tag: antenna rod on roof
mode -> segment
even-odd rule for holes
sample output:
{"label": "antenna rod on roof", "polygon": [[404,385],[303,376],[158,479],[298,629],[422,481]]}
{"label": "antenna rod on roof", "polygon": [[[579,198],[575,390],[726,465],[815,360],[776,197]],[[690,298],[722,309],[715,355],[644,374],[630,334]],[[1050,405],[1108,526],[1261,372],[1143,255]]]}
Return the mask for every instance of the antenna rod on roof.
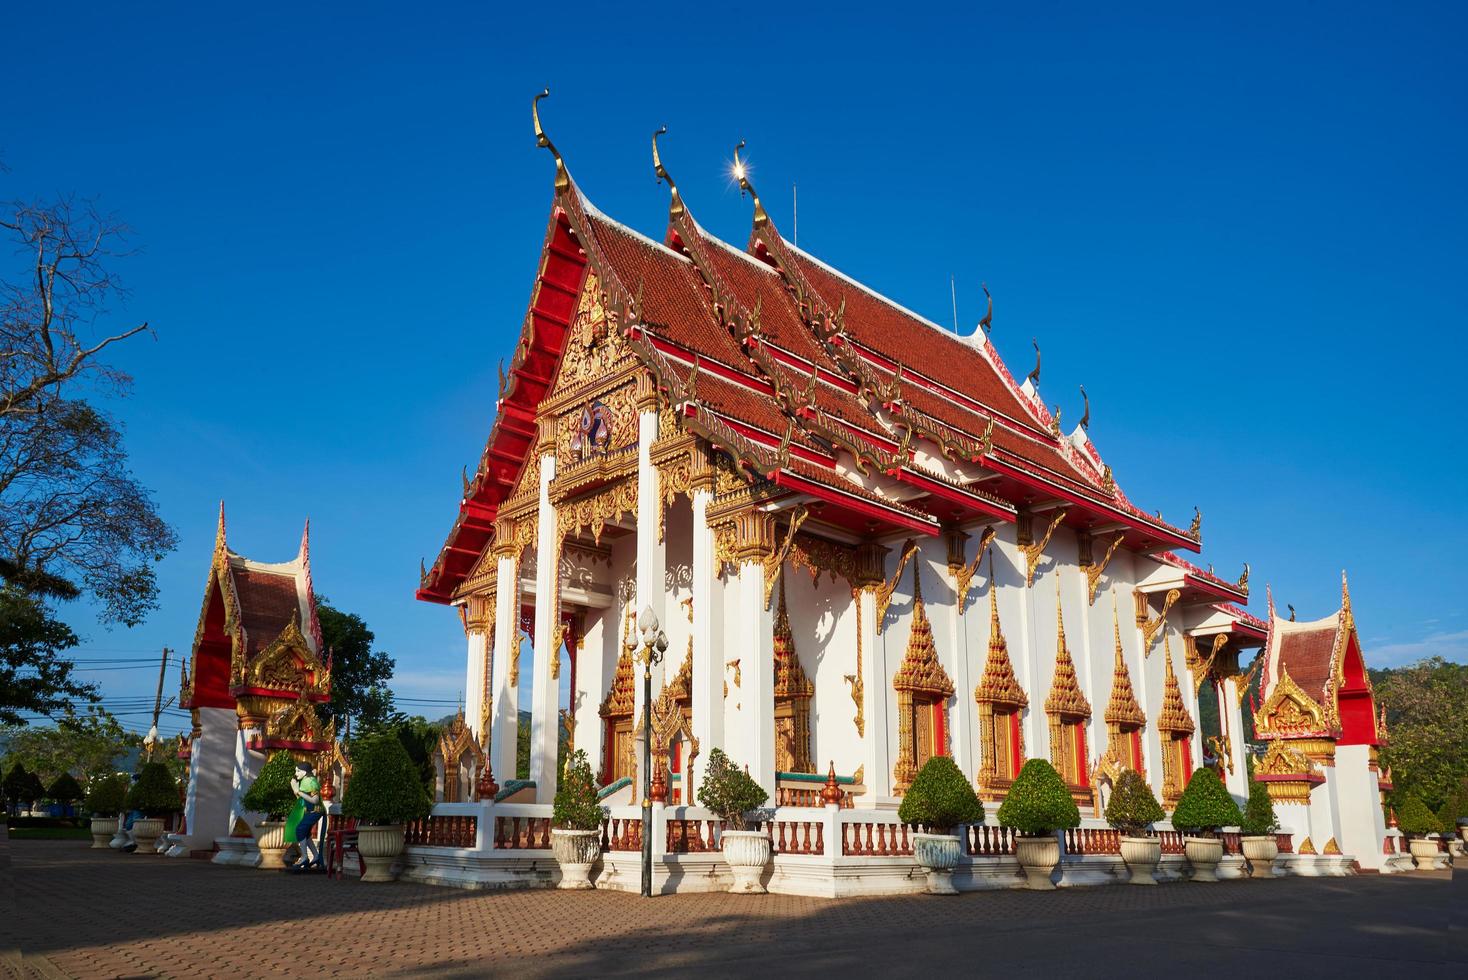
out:
{"label": "antenna rod on roof", "polygon": [[950,286],[953,315],[953,322],[955,335],[959,335],[960,331],[956,306],[956,284],[954,274],[950,274]]}

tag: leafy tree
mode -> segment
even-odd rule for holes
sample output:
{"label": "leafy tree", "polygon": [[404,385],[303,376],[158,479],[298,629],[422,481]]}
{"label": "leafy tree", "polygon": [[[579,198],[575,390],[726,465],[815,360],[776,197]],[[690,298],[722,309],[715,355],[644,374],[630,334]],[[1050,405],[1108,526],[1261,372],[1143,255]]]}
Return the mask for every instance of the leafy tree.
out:
{"label": "leafy tree", "polygon": [[1048,761],[1041,759],[1030,759],[1025,764],[1011,786],[997,814],[999,825],[1012,828],[1027,836],[1051,834],[1056,830],[1074,828],[1080,824],[1079,809],[1060,775]]}
{"label": "leafy tree", "polygon": [[77,773],[87,786],[97,778],[117,771],[120,758],[140,744],[139,736],[124,729],[117,719],[103,708],[94,706],[79,714],[68,711],[52,726],[31,726],[5,729],[1,732],[7,745],[6,760],[20,762],[46,780],[53,779],[63,772]]}
{"label": "leafy tree", "polygon": [[1391,741],[1382,751],[1382,762],[1391,767],[1397,794],[1417,794],[1429,807],[1440,807],[1468,774],[1468,755],[1461,750],[1468,728],[1468,666],[1447,662],[1438,656],[1405,667],[1371,672],[1377,698],[1386,710]]}
{"label": "leafy tree", "polygon": [[954,828],[962,824],[983,823],[985,816],[984,809],[968,780],[948,756],[933,756],[925,763],[905,792],[899,810],[899,818],[903,823],[926,826],[932,834],[951,834]]}
{"label": "leafy tree", "polygon": [[748,773],[742,770],[719,748],[713,748],[705,768],[704,779],[696,794],[699,803],[722,818],[731,830],[740,831],[747,829],[749,813],[763,806],[768,799],[768,793]]}
{"label": "leafy tree", "polygon": [[1153,823],[1163,820],[1166,815],[1146,781],[1135,770],[1125,769],[1117,780],[1104,814],[1109,824],[1129,836],[1141,836]]}
{"label": "leafy tree", "polygon": [[1408,836],[1421,836],[1441,832],[1443,828],[1438,819],[1419,796],[1409,793],[1404,796],[1398,815],[1399,829]]}
{"label": "leafy tree", "polygon": [[395,720],[393,693],[388,685],[395,667],[395,660],[386,653],[373,649],[374,634],[360,616],[338,610],[324,597],[318,597],[318,613],[323,641],[332,658],[331,700],[325,710],[326,716],[337,719],[339,732],[350,719],[351,729],[366,733],[379,730]]}
{"label": "leafy tree", "polygon": [[241,799],[242,804],[246,809],[264,814],[267,819],[282,819],[290,812],[296,798],[289,784],[294,775],[295,761],[288,752],[281,751],[272,755]]}
{"label": "leafy tree", "polygon": [[133,784],[126,797],[126,805],[129,810],[136,810],[151,818],[177,812],[181,809],[177,783],[162,762],[148,762],[143,765],[137,781]]}
{"label": "leafy tree", "polygon": [[54,802],[62,804],[70,804],[80,801],[84,796],[82,788],[76,779],[69,773],[64,772],[53,780],[45,792],[45,798]]}
{"label": "leafy tree", "polygon": [[399,714],[392,720],[364,731],[352,740],[352,753],[355,760],[356,746],[378,736],[389,736],[399,741],[414,767],[425,790],[431,797],[434,791],[436,775],[432,762],[432,756],[441,733],[441,727],[420,716],[405,717]]}
{"label": "leafy tree", "polygon": [[1267,787],[1263,782],[1251,781],[1249,785],[1249,792],[1240,827],[1243,834],[1257,836],[1273,834],[1278,830],[1279,825]]}
{"label": "leafy tree", "polygon": [[558,784],[553,803],[553,822],[556,827],[568,830],[596,830],[601,828],[604,810],[598,798],[598,789],[588,757],[583,750],[577,750],[572,755],[570,763]]}
{"label": "leafy tree", "polygon": [[27,713],[50,715],[68,708],[74,698],[96,699],[96,688],[73,677],[74,665],[62,655],[79,641],[67,625],[53,618],[44,602],[13,584],[0,585],[0,724],[23,725]]}
{"label": "leafy tree", "polygon": [[35,595],[28,582],[42,576],[67,583],[72,592],[86,592],[100,604],[102,621],[136,625],[156,604],[155,564],[176,545],[176,535],[158,515],[148,491],[131,475],[119,425],[85,400],[89,394],[125,394],[131,379],[98,360],[104,349],[148,329],[143,323],[106,336],[95,327],[125,292],[111,268],[127,240],[126,226],[88,206],[62,200],[48,203],[12,202],[0,214],[0,227],[10,240],[11,270],[0,269],[0,554],[8,581]]}
{"label": "leafy tree", "polygon": [[1242,823],[1243,815],[1214,770],[1202,766],[1193,772],[1173,812],[1172,821],[1175,828],[1185,831],[1206,832],[1217,832],[1223,827],[1238,826]]}
{"label": "leafy tree", "polygon": [[402,742],[393,736],[373,735],[357,741],[353,749],[353,775],[348,783],[342,806],[343,813],[368,825],[386,825],[403,823],[425,817],[432,809],[431,796],[415,776],[417,771]]}
{"label": "leafy tree", "polygon": [[127,777],[121,774],[114,774],[94,780],[86,799],[86,808],[94,815],[106,818],[120,813],[123,809],[129,787]]}

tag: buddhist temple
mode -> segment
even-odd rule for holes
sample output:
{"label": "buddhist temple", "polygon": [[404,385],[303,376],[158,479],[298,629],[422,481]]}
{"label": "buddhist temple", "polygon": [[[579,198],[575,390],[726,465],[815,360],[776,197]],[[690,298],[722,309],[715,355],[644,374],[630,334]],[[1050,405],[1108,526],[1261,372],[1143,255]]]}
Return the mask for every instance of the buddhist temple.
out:
{"label": "buddhist temple", "polygon": [[[612,816],[604,884],[628,886],[617,849],[640,796],[643,696],[634,619],[649,608],[667,633],[670,655],[652,669],[655,794],[661,821],[697,819],[692,793],[710,749],[719,746],[766,788],[779,815],[808,813],[829,776],[848,820],[885,835],[907,784],[932,755],[950,755],[993,811],[1027,756],[1049,758],[1094,826],[1119,771],[1136,768],[1170,810],[1192,770],[1213,758],[1237,799],[1247,796],[1242,669],[1271,627],[1247,612],[1249,570],[1230,580],[1182,556],[1203,550],[1202,514],[1175,524],[1133,501],[1089,434],[1090,412],[1068,427],[1040,390],[1040,361],[1018,382],[989,340],[994,304],[974,332],[957,336],[799,248],[779,232],[735,150],[736,176],[753,209],[745,243],[719,241],[698,223],[653,138],[651,169],[670,192],[665,232],[654,240],[597,210],[539,122],[534,132],[554,161],[553,194],[521,334],[501,369],[494,421],[479,463],[465,476],[447,540],[421,572],[417,598],[459,608],[468,643],[465,717],[495,776],[514,775],[519,706],[530,704],[529,799],[546,810],[555,793],[560,726],[598,763]],[[819,895],[905,887],[874,872],[860,882],[779,865],[770,888]],[[509,873],[488,850],[475,873],[427,848],[419,855],[424,880],[467,875],[478,884]],[[1219,706],[1219,732],[1200,731],[1199,690]],[[843,826],[822,853],[860,856]],[[695,874],[674,874],[666,854],[657,880],[695,888]]]}
{"label": "buddhist temple", "polygon": [[[313,764],[334,750],[332,727],[321,719],[316,709],[330,699],[331,668],[324,654],[310,567],[308,523],[294,560],[267,564],[238,555],[227,544],[224,508],[221,503],[214,547],[192,650],[182,671],[179,705],[191,714],[192,730],[179,749],[190,765],[184,817],[187,850],[215,851],[217,840],[249,839],[249,825],[262,817],[244,810],[239,800],[269,756],[280,750]],[[237,857],[242,851],[225,847],[220,853]]]}

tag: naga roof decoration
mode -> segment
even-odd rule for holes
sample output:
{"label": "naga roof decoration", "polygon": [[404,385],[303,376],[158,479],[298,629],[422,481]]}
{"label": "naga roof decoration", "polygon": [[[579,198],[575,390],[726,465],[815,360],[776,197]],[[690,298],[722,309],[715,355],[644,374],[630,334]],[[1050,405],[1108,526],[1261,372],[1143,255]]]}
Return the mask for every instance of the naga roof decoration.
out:
{"label": "naga roof decoration", "polygon": [[1187,711],[1178,680],[1173,667],[1170,648],[1170,637],[1164,634],[1164,688],[1162,705],[1157,724],[1158,729],[1176,734],[1191,735],[1195,730],[1195,725]]}
{"label": "naga roof decoration", "polygon": [[814,687],[801,666],[788,619],[784,579],[782,574],[778,586],[778,604],[774,626],[774,696],[777,700],[790,699],[810,699],[814,693]]}
{"label": "naga roof decoration", "polygon": [[939,661],[933,641],[931,625],[926,613],[921,591],[920,572],[921,561],[913,562],[914,576],[914,593],[912,623],[904,659],[893,679],[893,690],[917,692],[945,698],[954,694],[954,686]]}
{"label": "naga roof decoration", "polygon": [[974,695],[977,702],[997,704],[1020,709],[1028,706],[1028,698],[1018,681],[1007,650],[1007,643],[1002,632],[997,606],[996,590],[993,585],[991,557],[990,595],[991,631],[989,649],[983,674],[980,682],[976,687]]}
{"label": "naga roof decoration", "polygon": [[1091,707],[1080,687],[1074,663],[1066,642],[1058,576],[1057,579],[1057,648],[1051,689],[1044,706],[1047,715],[1069,718],[1090,718]]}
{"label": "naga roof decoration", "polygon": [[1017,500],[1037,490],[1066,500],[1077,528],[1102,519],[1120,524],[1131,547],[1199,549],[1199,536],[1144,513],[1125,498],[1084,433],[1063,436],[1031,385],[1019,386],[985,339],[955,337],[783,241],[745,174],[740,187],[756,200],[754,229],[746,252],[717,240],[698,226],[654,146],[654,173],[671,187],[666,244],[660,244],[604,216],[588,202],[541,126],[533,112],[537,142],[555,157],[554,196],[538,273],[518,343],[507,369],[502,367],[496,417],[478,467],[464,482],[458,517],[433,564],[422,569],[418,597],[449,603],[494,536],[496,513],[515,485],[537,438],[537,406],[552,388],[588,281],[594,276],[606,330],[654,377],[659,396],[709,449],[729,457],[746,481],[824,500],[826,521],[862,531],[871,520],[889,529],[938,534],[944,521],[975,518],[1014,520]]}
{"label": "naga roof decoration", "polygon": [[181,672],[180,702],[182,707],[233,707],[235,698],[247,692],[292,700],[303,691],[311,701],[329,700],[331,667],[323,658],[323,646],[310,568],[309,521],[305,526],[296,558],[283,564],[258,562],[235,553],[228,545],[224,507],[221,501],[214,548],[187,670]]}
{"label": "naga roof decoration", "polygon": [[1144,726],[1146,722],[1145,714],[1136,698],[1124,656],[1119,627],[1119,619],[1113,594],[1113,610],[1115,654],[1112,685],[1104,719],[1109,724]]}

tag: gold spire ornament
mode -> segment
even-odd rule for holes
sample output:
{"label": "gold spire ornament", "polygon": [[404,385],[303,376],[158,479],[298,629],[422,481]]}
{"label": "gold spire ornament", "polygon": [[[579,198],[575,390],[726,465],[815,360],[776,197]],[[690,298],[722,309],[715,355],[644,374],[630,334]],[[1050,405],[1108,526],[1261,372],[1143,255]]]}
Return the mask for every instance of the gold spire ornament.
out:
{"label": "gold spire ornament", "polygon": [[746,146],[746,140],[740,139],[734,150],[733,174],[738,182],[742,195],[747,192],[753,200],[754,206],[754,224],[756,228],[762,228],[770,223],[768,215],[763,207],[758,195],[749,179],[749,169],[747,164],[740,158],[739,151]]}
{"label": "gold spire ornament", "polygon": [[658,143],[658,137],[667,133],[667,126],[662,126],[652,134],[652,153],[656,182],[666,182],[670,189],[671,198],[669,216],[670,222],[675,221],[684,214],[685,210],[680,194],[672,178],[665,168],[660,158]]}
{"label": "gold spire ornament", "polygon": [[[904,660],[891,681],[898,703],[898,731],[899,751],[893,772],[894,786],[900,792],[910,784],[918,772],[917,729],[921,724],[931,737],[930,755],[946,754],[946,749],[938,740],[947,729],[947,699],[954,694],[954,686],[938,659],[921,591],[920,562],[914,564],[914,590],[912,623]],[[926,718],[919,718],[920,712],[933,712]]]}
{"label": "gold spire ornament", "polygon": [[548,87],[532,99],[532,114],[534,131],[538,147],[546,149],[552,154],[556,164],[556,171],[554,187],[557,192],[565,191],[570,185],[570,178],[562,156],[544,131],[540,119],[538,111],[538,104],[540,100],[550,95]]}

